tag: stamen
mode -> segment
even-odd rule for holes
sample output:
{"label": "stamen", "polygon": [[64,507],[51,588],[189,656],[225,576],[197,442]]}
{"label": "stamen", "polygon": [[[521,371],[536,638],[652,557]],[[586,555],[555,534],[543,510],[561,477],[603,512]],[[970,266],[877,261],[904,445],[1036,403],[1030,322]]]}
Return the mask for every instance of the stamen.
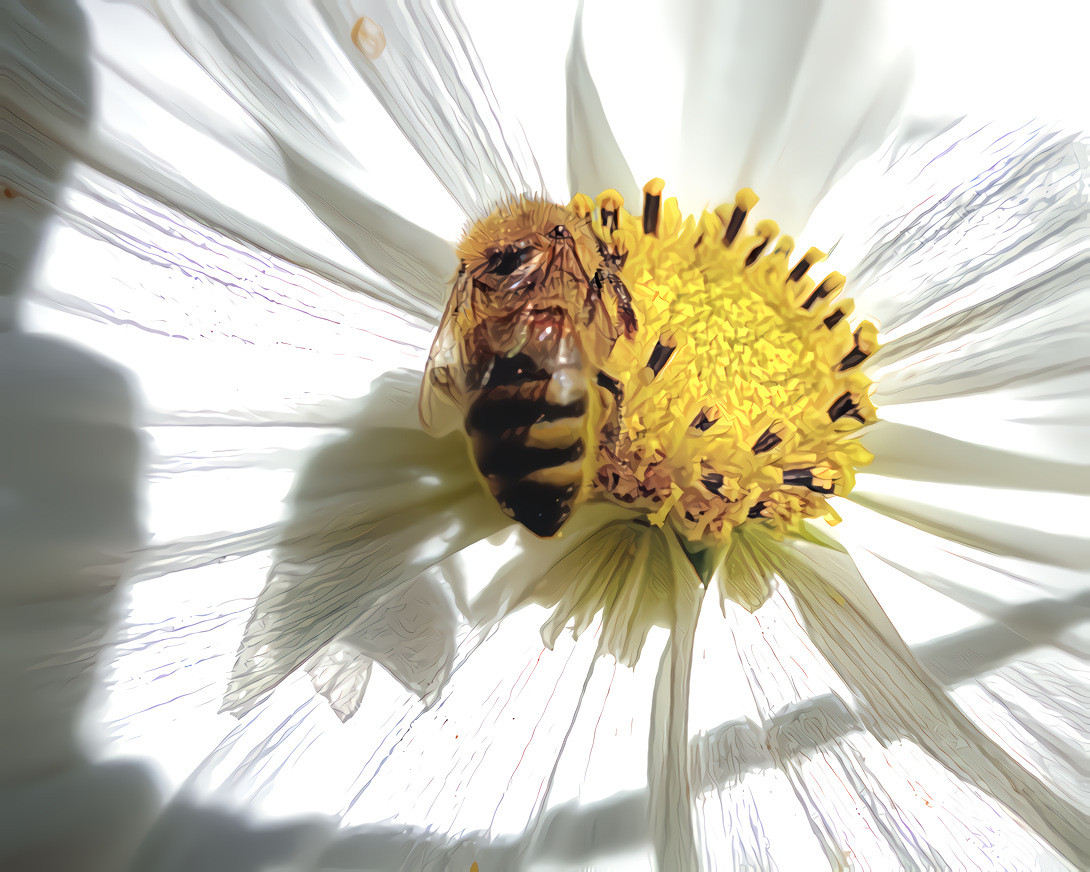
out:
{"label": "stamen", "polygon": [[670,337],[662,336],[657,342],[648,359],[645,369],[641,375],[645,383],[649,383],[661,372],[676,350],[676,340]]}
{"label": "stamen", "polygon": [[829,274],[807,298],[800,307],[808,311],[812,310],[816,303],[821,300],[834,297],[844,285],[845,281],[844,276],[838,272],[834,272]]}
{"label": "stamen", "polygon": [[759,198],[750,188],[743,188],[736,195],[734,208],[729,218],[724,221],[725,227],[723,242],[726,246],[732,245],[737,237],[743,225],[748,214],[756,204]]}
{"label": "stamen", "polygon": [[617,399],[621,399],[623,395],[622,387],[619,381],[607,375],[606,373],[599,371],[596,379],[597,385],[605,389]]}
{"label": "stamen", "polygon": [[[770,219],[746,226],[758,198],[749,188],[738,192],[733,206],[685,219],[658,178],[644,186],[643,215],[628,214],[618,191],[605,191],[595,200],[577,194],[567,209],[535,201],[510,204],[478,224],[458,251],[467,276],[530,274],[526,240],[539,238],[528,250],[563,249],[566,267],[555,270],[549,305],[572,324],[579,338],[586,398],[574,403],[528,391],[544,384],[552,371],[523,345],[502,348],[492,368],[511,396],[495,394],[466,413],[466,428],[481,445],[486,437],[515,444],[476,459],[478,469],[521,479],[496,498],[522,520],[537,503],[573,510],[578,501],[557,495],[557,488],[572,481],[572,470],[587,468],[585,499],[606,499],[631,509],[650,526],[671,525],[678,535],[710,544],[725,542],[735,527],[751,522],[785,533],[806,518],[838,519],[825,498],[846,493],[869,455],[854,439],[856,429],[876,418],[862,362],[878,348],[876,328],[866,322],[842,327],[852,312],[851,300],[838,299],[845,277],[834,272],[817,282],[808,273],[825,255],[813,247],[795,262],[789,257],[795,242]],[[499,307],[502,294],[482,286],[480,297]],[[457,381],[433,386],[452,396]],[[565,521],[555,511],[542,530]],[[521,295],[511,305],[535,305],[533,300]],[[446,369],[435,367],[433,381]]]}
{"label": "stamen", "polygon": [[600,205],[600,219],[602,225],[610,235],[618,229],[618,212],[624,202],[622,195],[615,190],[609,189],[601,194],[599,199]]}
{"label": "stamen", "polygon": [[379,24],[369,17],[363,16],[356,21],[351,32],[351,39],[356,46],[369,60],[374,61],[378,59],[386,48],[386,38],[383,30]]}
{"label": "stamen", "polygon": [[720,495],[720,491],[724,483],[724,476],[720,473],[707,473],[700,478],[702,485],[713,494]]}
{"label": "stamen", "polygon": [[755,230],[759,240],[758,244],[750,251],[745,260],[745,266],[749,267],[753,265],[763,252],[771,238],[775,237],[779,231],[779,225],[774,221],[766,219],[758,223]]}
{"label": "stamen", "polygon": [[788,276],[788,282],[798,282],[806,273],[813,264],[825,259],[825,253],[816,248],[811,248],[803,258],[801,258]]}
{"label": "stamen", "polygon": [[802,486],[814,492],[828,495],[834,493],[834,488],[831,484],[823,484],[828,479],[815,479],[813,469],[792,469],[783,471],[783,484],[789,486]]}
{"label": "stamen", "polygon": [[772,257],[781,257],[786,261],[790,256],[794,248],[794,238],[785,234],[779,238],[772,253]]}
{"label": "stamen", "polygon": [[843,308],[837,308],[832,314],[825,318],[823,322],[827,329],[831,330],[844,318],[846,314]]}
{"label": "stamen", "polygon": [[643,187],[644,195],[643,230],[646,235],[657,235],[658,229],[661,195],[666,183],[660,178],[653,178]]}
{"label": "stamen", "polygon": [[850,417],[862,423],[866,421],[860,413],[859,406],[853,398],[850,392],[844,392],[830,407],[828,413],[831,421],[836,421],[844,417]]}
{"label": "stamen", "polygon": [[854,332],[854,347],[841,361],[837,368],[841,373],[858,365],[868,358],[877,348],[876,335],[876,330],[872,324],[866,322]]}
{"label": "stamen", "polygon": [[772,428],[768,428],[764,432],[753,445],[752,450],[753,454],[760,454],[771,450],[782,442],[782,437],[772,431]]}
{"label": "stamen", "polygon": [[[719,416],[712,410],[706,409],[702,409],[690,424],[690,428],[694,429],[700,432],[706,432],[719,420]],[[713,417],[709,417],[709,412],[712,412]]]}
{"label": "stamen", "polygon": [[594,201],[588,196],[582,193],[577,193],[572,199],[567,208],[579,218],[585,217],[593,211],[594,205]]}

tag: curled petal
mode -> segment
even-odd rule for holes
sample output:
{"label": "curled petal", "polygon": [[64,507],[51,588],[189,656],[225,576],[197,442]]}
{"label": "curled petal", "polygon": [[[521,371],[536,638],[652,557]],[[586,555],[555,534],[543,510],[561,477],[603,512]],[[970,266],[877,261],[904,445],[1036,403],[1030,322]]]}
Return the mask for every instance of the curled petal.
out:
{"label": "curled petal", "polygon": [[[419,376],[395,372],[378,384],[348,436],[320,452],[302,475],[293,497],[292,515],[274,555],[274,563],[246,631],[224,706],[238,715],[250,710],[293,670],[323,650],[326,645],[357,626],[356,650],[378,657],[381,646],[372,645],[378,627],[389,627],[390,607],[410,601],[418,575],[446,557],[506,526],[507,521],[477,482],[459,434],[437,441],[411,425]],[[368,623],[366,615],[382,615],[377,625]],[[421,678],[421,689],[433,683]]]}

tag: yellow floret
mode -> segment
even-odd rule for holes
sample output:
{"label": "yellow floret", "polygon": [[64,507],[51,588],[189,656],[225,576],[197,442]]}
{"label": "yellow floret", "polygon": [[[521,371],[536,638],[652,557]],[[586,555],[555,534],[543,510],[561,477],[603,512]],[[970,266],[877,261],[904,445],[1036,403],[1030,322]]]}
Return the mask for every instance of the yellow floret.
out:
{"label": "yellow floret", "polygon": [[[781,533],[811,516],[838,520],[824,496],[845,494],[854,482],[854,470],[871,459],[855,438],[863,424],[875,419],[868,395],[871,384],[860,365],[877,347],[877,331],[871,323],[848,325],[849,303],[836,300],[845,279],[835,272],[819,283],[805,273],[825,255],[813,248],[792,265],[792,238],[778,235],[776,222],[762,221],[748,233],[743,223],[758,198],[745,188],[731,205],[683,219],[674,198],[663,200],[654,232],[645,233],[642,219],[627,212],[617,191],[607,191],[598,198],[591,226],[601,241],[627,254],[620,276],[631,293],[639,328],[635,338],[618,340],[607,362],[608,374],[622,383],[623,402],[619,436],[600,448],[598,486],[603,497],[646,510],[651,524],[671,524],[691,540],[723,541],[739,523],[768,524]],[[644,195],[659,196],[662,186],[649,183]]]}

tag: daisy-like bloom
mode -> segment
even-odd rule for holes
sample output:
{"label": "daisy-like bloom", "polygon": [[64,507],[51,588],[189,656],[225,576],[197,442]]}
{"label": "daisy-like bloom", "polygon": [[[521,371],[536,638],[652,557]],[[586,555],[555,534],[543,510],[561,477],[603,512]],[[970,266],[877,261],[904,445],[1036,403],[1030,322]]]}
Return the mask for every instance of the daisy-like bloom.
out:
{"label": "daisy-like bloom", "polygon": [[1090,865],[1086,537],[1086,142],[1036,123],[1005,128],[973,122],[895,125],[909,73],[869,3],[512,9],[433,3],[149,3],[28,4],[3,10],[6,246],[0,376],[10,468],[0,484],[5,560],[4,858],[17,868],[142,869],[1064,869]]}

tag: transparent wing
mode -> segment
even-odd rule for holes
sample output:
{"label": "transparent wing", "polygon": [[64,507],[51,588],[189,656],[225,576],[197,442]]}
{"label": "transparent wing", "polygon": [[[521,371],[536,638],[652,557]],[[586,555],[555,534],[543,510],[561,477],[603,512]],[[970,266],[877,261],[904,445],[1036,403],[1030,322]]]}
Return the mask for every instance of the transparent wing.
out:
{"label": "transparent wing", "polygon": [[457,426],[459,420],[451,413],[459,410],[460,400],[466,393],[465,377],[466,369],[464,342],[466,332],[474,322],[471,296],[472,278],[468,272],[463,272],[456,279],[426,364],[419,405],[420,419],[425,429],[435,435],[442,435]]}

